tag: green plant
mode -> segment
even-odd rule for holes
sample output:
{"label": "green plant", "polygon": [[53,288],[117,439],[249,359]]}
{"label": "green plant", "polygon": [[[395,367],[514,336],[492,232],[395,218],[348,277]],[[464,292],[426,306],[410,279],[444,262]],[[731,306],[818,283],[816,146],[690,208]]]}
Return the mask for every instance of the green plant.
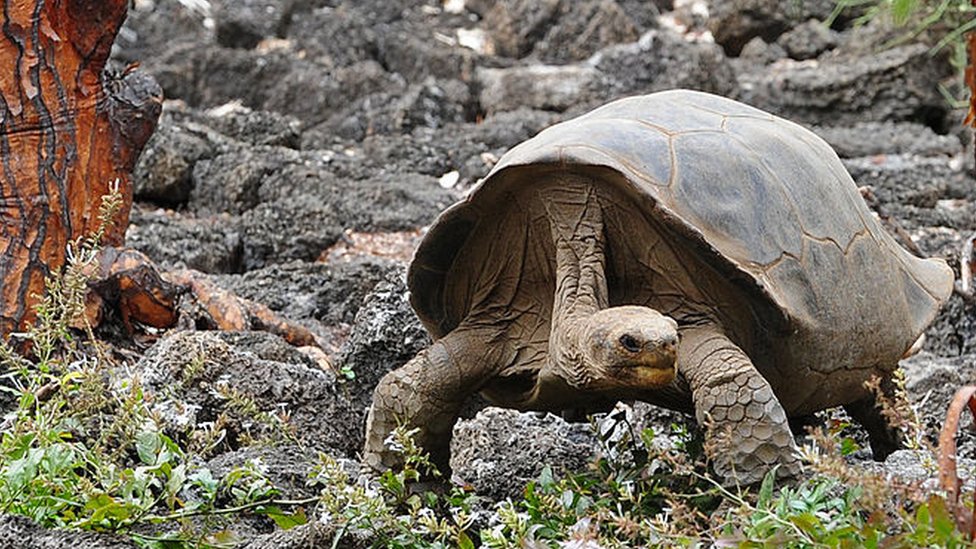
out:
{"label": "green plant", "polygon": [[804,548],[917,547],[973,547],[966,534],[956,528],[943,494],[929,493],[918,486],[887,479],[881,474],[853,467],[846,461],[836,437],[819,430],[812,430],[810,444],[803,449],[804,457],[814,476],[802,482],[774,491],[774,472],[768,474],[756,494],[737,493],[721,488],[723,498],[733,505],[719,521],[718,542],[723,545],[749,548],[770,547]]}
{"label": "green plant", "polygon": [[[45,526],[114,531],[128,534],[147,547],[221,546],[231,541],[215,518],[246,512],[265,514],[284,528],[305,521],[300,506],[316,501],[282,501],[257,462],[249,462],[216,480],[208,469],[198,466],[200,456],[186,449],[195,447],[169,437],[151,409],[152,395],[146,393],[137,378],[119,380],[110,375],[112,366],[93,338],[85,313],[85,298],[98,255],[101,239],[122,202],[117,183],[102,200],[97,233],[70,246],[64,272],[47,280],[45,293],[37,309],[37,322],[17,337],[17,347],[29,350],[22,356],[8,341],[0,341],[0,365],[6,370],[3,389],[15,398],[14,406],[4,417],[0,448],[0,512],[22,514]],[[191,432],[187,439],[206,451],[221,437],[219,420],[207,430]],[[177,532],[156,537],[132,532],[136,525]],[[202,529],[187,519],[191,517],[204,517]],[[298,506],[293,514],[282,510]]]}
{"label": "green plant", "polygon": [[415,444],[413,437],[416,432],[399,426],[391,435],[387,445],[404,457],[404,465],[401,469],[387,471],[371,482],[353,482],[340,463],[330,456],[322,455],[310,481],[311,485],[321,487],[319,510],[323,521],[333,525],[335,529],[332,548],[342,547],[345,537],[356,534],[364,535],[372,539],[375,547],[411,549],[471,548],[475,546],[469,531],[472,525],[471,507],[474,497],[457,486],[445,491],[423,490],[423,485],[417,485],[421,478],[437,478],[440,474],[431,463],[427,454]]}
{"label": "green plant", "polygon": [[555,547],[563,543],[594,543],[593,547],[659,547],[692,546],[705,541],[702,532],[708,528],[707,516],[719,503],[717,485],[710,481],[701,458],[701,442],[682,427],[672,425],[670,438],[657,436],[651,429],[645,429],[637,435],[629,417],[618,409],[608,417],[598,435],[602,448],[602,456],[584,473],[557,479],[547,467],[538,480],[527,485],[523,500],[503,502],[497,509],[492,528],[482,531],[481,538],[486,547],[501,549],[524,547]]}
{"label": "green plant", "polygon": [[944,495],[923,490],[917,485],[900,483],[847,463],[853,442],[815,429],[803,453],[813,477],[776,486],[776,471],[771,471],[757,489],[726,486],[710,477],[702,460],[701,440],[683,428],[674,425],[668,438],[647,429],[637,432],[626,413],[613,412],[597,429],[602,454],[587,471],[560,477],[546,466],[537,480],[528,484],[521,497],[496,504],[475,538],[472,495],[456,488],[447,493],[427,490],[421,479],[434,474],[424,451],[415,445],[410,431],[400,428],[386,442],[404,456],[405,466],[370,481],[352,480],[340,462],[323,455],[311,482],[321,487],[319,509],[322,522],[333,525],[332,547],[342,547],[351,535],[360,534],[376,547],[414,548],[473,547],[476,538],[483,547],[495,549],[550,548],[608,549],[630,547],[854,548],[903,547],[961,548],[974,546],[956,525]]}
{"label": "green plant", "polygon": [[300,446],[301,443],[289,421],[289,416],[286,410],[280,410],[277,414],[262,410],[259,404],[252,396],[225,383],[220,383],[215,386],[215,392],[226,401],[226,413],[241,419],[243,431],[238,435],[241,442],[246,445],[254,444],[259,441],[263,441],[272,443],[288,441]]}
{"label": "green plant", "polygon": [[719,539],[726,543],[734,542],[740,547],[862,547],[877,544],[880,535],[871,524],[865,522],[856,504],[859,494],[857,490],[844,490],[835,479],[823,478],[794,487],[786,486],[774,495],[773,486],[773,471],[766,476],[754,503],[729,491],[725,496],[737,505],[726,515]]}
{"label": "green plant", "polygon": [[[967,50],[966,34],[976,29],[976,6],[969,0],[835,0],[835,8],[826,22],[829,25],[844,12],[855,8],[860,10],[860,14],[855,20],[855,24],[862,24],[877,18],[888,17],[896,26],[907,27],[908,31],[893,42],[881,46],[886,47],[913,39],[928,31],[935,31],[936,41],[930,52],[934,55],[949,48],[949,59],[959,73],[958,83],[964,85],[963,73],[969,61]],[[948,90],[940,85],[940,89],[949,101],[957,106],[962,106],[964,102],[955,98]]]}
{"label": "green plant", "polygon": [[342,382],[354,381],[356,379],[356,375],[355,371],[351,366],[347,364],[343,364],[339,370],[339,381]]}
{"label": "green plant", "polygon": [[889,17],[894,24],[900,26],[911,25],[910,33],[899,40],[910,39],[938,25],[944,26],[945,31],[936,46],[936,51],[948,45],[960,42],[965,33],[976,28],[976,7],[968,0],[939,0],[935,1],[915,0],[835,0],[835,8],[826,23],[830,24],[845,11],[857,7],[862,11],[855,20],[855,24],[862,24],[880,17]]}

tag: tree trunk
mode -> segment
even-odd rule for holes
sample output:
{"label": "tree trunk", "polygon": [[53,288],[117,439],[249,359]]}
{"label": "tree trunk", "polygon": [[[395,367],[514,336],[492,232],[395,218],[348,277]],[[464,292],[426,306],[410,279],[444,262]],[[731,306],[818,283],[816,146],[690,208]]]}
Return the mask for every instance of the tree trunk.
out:
{"label": "tree trunk", "polygon": [[[976,31],[971,31],[966,34],[967,65],[964,72],[965,83],[970,93],[969,105],[969,109],[964,123],[974,128],[974,140],[976,140]],[[972,5],[976,8],[976,0],[972,0]],[[976,147],[974,147],[974,155],[976,155]]]}
{"label": "tree trunk", "polygon": [[102,77],[113,41],[126,16],[129,0],[5,0],[0,40],[0,240],[0,335],[22,329],[33,320],[33,306],[44,292],[44,279],[63,268],[67,244],[95,232],[101,200],[113,182],[118,180],[125,202],[104,240],[106,244],[121,245],[132,204],[131,171],[140,152],[154,130],[161,108],[161,90],[150,77],[133,71]]}

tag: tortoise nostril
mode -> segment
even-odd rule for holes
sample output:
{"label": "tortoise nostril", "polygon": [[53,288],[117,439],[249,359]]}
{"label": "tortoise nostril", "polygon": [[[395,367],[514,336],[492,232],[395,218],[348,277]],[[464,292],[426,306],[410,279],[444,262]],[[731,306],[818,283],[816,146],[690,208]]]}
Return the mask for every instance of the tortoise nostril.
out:
{"label": "tortoise nostril", "polygon": [[641,350],[641,346],[636,338],[629,334],[625,334],[619,337],[619,341],[622,346],[626,350],[633,353],[637,353]]}

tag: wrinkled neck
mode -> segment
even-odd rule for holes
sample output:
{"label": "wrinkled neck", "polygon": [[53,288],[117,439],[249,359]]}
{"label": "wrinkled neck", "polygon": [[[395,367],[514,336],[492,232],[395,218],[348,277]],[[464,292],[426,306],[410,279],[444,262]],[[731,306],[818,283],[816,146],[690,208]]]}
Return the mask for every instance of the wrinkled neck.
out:
{"label": "wrinkled neck", "polygon": [[605,269],[605,240],[602,207],[591,179],[562,173],[558,179],[540,190],[540,199],[544,205],[553,243],[555,266],[555,287],[547,363],[540,374],[540,379],[561,378],[570,386],[585,387],[591,381],[588,368],[582,368],[583,344],[587,325],[592,315],[608,306],[609,300]]}

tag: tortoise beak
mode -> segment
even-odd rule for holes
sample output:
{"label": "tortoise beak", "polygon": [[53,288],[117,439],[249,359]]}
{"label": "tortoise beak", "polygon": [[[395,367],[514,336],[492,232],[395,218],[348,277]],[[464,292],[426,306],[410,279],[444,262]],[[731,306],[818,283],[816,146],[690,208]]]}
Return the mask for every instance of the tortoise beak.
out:
{"label": "tortoise beak", "polygon": [[664,341],[648,342],[642,350],[634,355],[631,359],[620,364],[615,375],[627,384],[634,387],[657,388],[670,384],[676,378],[677,337]]}
{"label": "tortoise beak", "polygon": [[678,340],[676,335],[666,336],[662,339],[648,341],[636,352],[627,360],[620,363],[618,367],[625,368],[640,368],[663,369],[667,370],[674,369],[677,353]]}

